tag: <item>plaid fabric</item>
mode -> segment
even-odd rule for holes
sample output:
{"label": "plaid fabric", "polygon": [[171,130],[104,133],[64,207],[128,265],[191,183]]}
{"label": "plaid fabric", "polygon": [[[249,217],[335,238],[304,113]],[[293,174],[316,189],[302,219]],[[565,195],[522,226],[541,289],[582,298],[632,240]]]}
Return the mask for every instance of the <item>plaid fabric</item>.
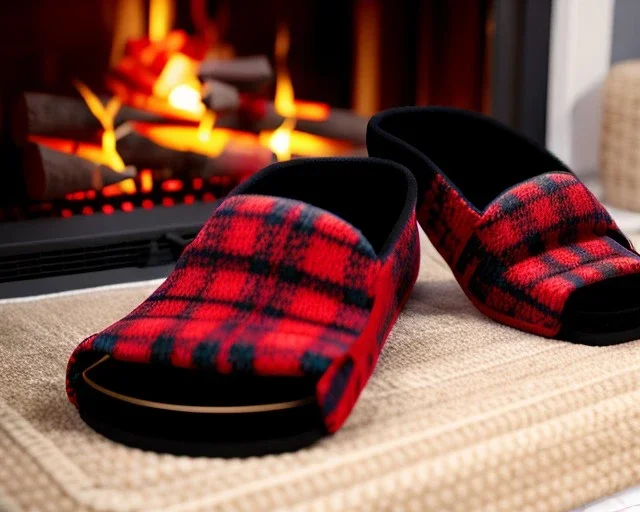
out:
{"label": "plaid fabric", "polygon": [[346,419],[373,370],[389,333],[408,298],[418,277],[420,257],[419,234],[414,212],[404,226],[395,247],[381,263],[376,285],[374,306],[366,326],[360,336],[343,356],[334,362],[320,380],[317,386],[318,397],[328,430],[334,433]]}
{"label": "plaid fabric", "polygon": [[553,336],[560,332],[562,311],[567,298],[577,289],[610,277],[640,272],[640,258],[627,241],[624,247],[606,235],[615,233],[618,240],[625,240],[604,207],[572,173],[559,172],[544,174],[530,179],[506,191],[489,205],[484,212],[478,212],[439,174],[434,176],[421,204],[418,220],[437,249],[450,266],[465,292],[482,312],[503,323],[542,335]]}
{"label": "plaid fabric", "polygon": [[[75,403],[74,388],[83,368],[102,354],[132,362],[163,364],[189,368],[199,367],[222,373],[246,373],[266,375],[306,375],[319,378],[318,398],[330,431],[336,430],[346,418],[372,370],[383,342],[417,276],[418,247],[415,217],[408,223],[389,257],[380,261],[369,243],[358,230],[332,214],[301,202],[266,196],[239,195],[229,197],[216,210],[194,241],[184,252],[171,275],[150,297],[126,317],[86,340],[76,349],[69,363],[67,387],[69,398]],[[393,309],[382,316],[379,311],[381,305]]]}

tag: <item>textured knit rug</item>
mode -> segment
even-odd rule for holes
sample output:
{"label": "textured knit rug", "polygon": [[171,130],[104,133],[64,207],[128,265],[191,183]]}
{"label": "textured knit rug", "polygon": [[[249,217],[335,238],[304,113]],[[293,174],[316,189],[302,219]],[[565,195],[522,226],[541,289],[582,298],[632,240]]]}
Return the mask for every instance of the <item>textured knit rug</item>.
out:
{"label": "textured knit rug", "polygon": [[462,510],[568,510],[640,482],[640,341],[606,348],[593,348],[535,337],[497,324],[477,313],[455,283],[447,267],[424,238],[421,275],[411,299],[388,340],[378,366],[346,425],[334,436],[298,453],[260,458],[229,460],[167,456],[131,449],[106,440],[85,425],[64,394],[64,374],[68,356],[79,341],[127,313],[154,289],[154,284],[134,285],[0,304],[0,510],[51,511],[79,510],[179,512],[221,510]]}

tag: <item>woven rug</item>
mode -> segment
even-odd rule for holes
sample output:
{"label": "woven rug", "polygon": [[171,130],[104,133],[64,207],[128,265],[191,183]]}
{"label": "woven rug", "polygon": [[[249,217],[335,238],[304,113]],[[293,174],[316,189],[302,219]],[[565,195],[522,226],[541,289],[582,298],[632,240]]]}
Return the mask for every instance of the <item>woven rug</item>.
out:
{"label": "woven rug", "polygon": [[229,460],[168,456],[132,449],[110,442],[85,426],[63,392],[67,358],[79,340],[126,314],[156,287],[152,283],[0,303],[0,510],[51,511],[77,510],[182,512],[220,510],[438,510],[567,510],[639,483],[640,474],[640,341],[606,348],[594,348],[544,339],[501,326],[481,316],[469,303],[430,244],[423,238],[421,277],[406,308],[392,332],[376,370],[346,425],[334,436],[300,452],[278,456]]}

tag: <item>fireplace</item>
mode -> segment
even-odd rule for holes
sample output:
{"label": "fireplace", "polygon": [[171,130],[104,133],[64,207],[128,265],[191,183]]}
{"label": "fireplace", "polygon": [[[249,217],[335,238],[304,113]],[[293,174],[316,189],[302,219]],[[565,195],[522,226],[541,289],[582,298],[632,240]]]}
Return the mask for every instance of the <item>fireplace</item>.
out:
{"label": "fireplace", "polygon": [[[0,193],[0,298],[165,276],[178,256],[209,216],[213,205],[241,181],[273,161],[306,156],[363,155],[367,116],[379,109],[401,104],[436,103],[489,111],[493,2],[438,1],[390,2],[371,0],[287,2],[283,1],[173,0],[34,0],[3,7],[0,56],[9,72],[0,78],[2,125],[0,146],[6,169]],[[468,63],[464,66],[449,65],[449,59]]]}

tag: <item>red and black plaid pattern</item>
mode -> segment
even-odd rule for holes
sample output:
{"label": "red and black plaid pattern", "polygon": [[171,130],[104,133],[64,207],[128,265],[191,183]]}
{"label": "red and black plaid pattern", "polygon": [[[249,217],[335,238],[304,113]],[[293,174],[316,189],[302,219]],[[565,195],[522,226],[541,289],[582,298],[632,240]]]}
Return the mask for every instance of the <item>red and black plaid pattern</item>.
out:
{"label": "red and black plaid pattern", "polygon": [[[481,311],[497,320],[522,329],[548,336],[555,336],[561,329],[561,316],[566,300],[577,289],[610,277],[640,272],[640,258],[633,250],[602,205],[575,176],[569,173],[557,172],[534,177],[506,191],[489,205],[484,212],[478,212],[440,175],[435,176],[422,204],[419,221],[440,253],[452,268],[457,279],[467,294]],[[611,234],[626,245],[621,245],[610,238]]]}
{"label": "red and black plaid pattern", "polygon": [[375,289],[375,302],[365,329],[345,354],[334,362],[318,383],[317,388],[319,400],[328,430],[334,433],[346,419],[373,370],[389,333],[408,298],[418,277],[420,257],[419,237],[415,214],[413,212],[405,224],[394,248],[381,262]]}
{"label": "red and black plaid pattern", "polygon": [[[238,195],[229,197],[216,210],[194,241],[184,252],[171,275],[152,295],[126,317],[83,342],[72,355],[68,371],[68,395],[75,402],[74,386],[88,360],[106,353],[117,359],[134,362],[205,368],[222,373],[245,373],[265,375],[305,375],[322,378],[323,386],[318,388],[318,398],[330,430],[336,430],[347,416],[366,380],[360,366],[358,347],[364,345],[377,354],[381,348],[379,337],[380,325],[374,325],[377,337],[368,334],[372,322],[383,323],[373,313],[385,298],[380,296],[385,268],[393,262],[400,268],[416,268],[417,247],[410,248],[405,234],[387,260],[380,260],[369,243],[357,229],[330,213],[298,201],[264,196]],[[416,278],[407,285],[408,276],[394,276],[387,284],[395,317],[404,299],[397,300],[395,293],[401,286],[407,294]],[[345,371],[344,361],[355,360],[358,371]],[[405,231],[417,240],[414,221]]]}

